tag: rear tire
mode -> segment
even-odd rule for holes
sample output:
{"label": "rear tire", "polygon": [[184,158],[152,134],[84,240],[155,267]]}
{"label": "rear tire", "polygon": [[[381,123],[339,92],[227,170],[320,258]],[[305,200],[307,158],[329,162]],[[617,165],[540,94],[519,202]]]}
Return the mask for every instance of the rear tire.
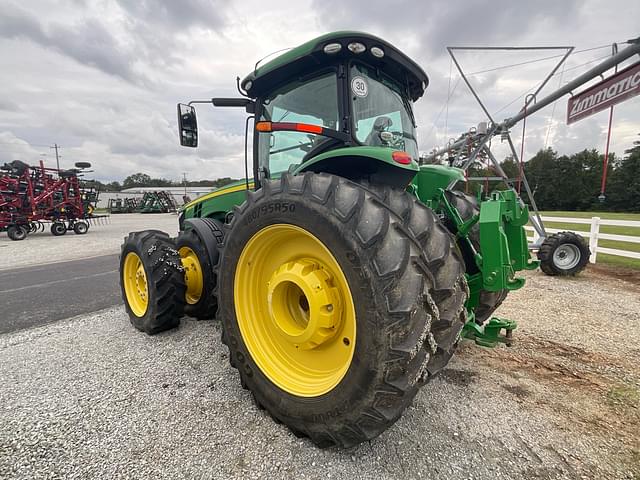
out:
{"label": "rear tire", "polygon": [[437,218],[434,212],[414,196],[405,191],[381,185],[372,185],[362,182],[364,186],[372,191],[397,215],[402,219],[403,225],[412,238],[421,248],[424,274],[433,279],[430,294],[437,306],[439,317],[432,330],[437,346],[428,365],[429,374],[428,381],[446,365],[453,355],[457,347],[460,333],[467,320],[467,312],[465,306],[469,293],[465,275],[465,263],[454,238],[443,223]]}
{"label": "rear tire", "polygon": [[[507,298],[508,290],[504,289],[496,292],[484,290],[480,290],[478,303],[474,311],[476,323],[481,325],[492,316],[495,311],[503,302]],[[480,206],[476,197],[464,193],[456,190],[447,190],[445,194],[450,204],[456,208],[462,220],[465,222],[480,212]],[[459,239],[458,244],[463,255],[466,266],[467,273],[471,275],[475,274],[479,272],[473,253],[465,241]],[[476,223],[469,232],[469,238],[475,249],[480,253],[480,231],[479,224]],[[457,229],[451,220],[447,219],[446,224],[449,229],[454,235],[457,234]]]}
{"label": "rear tire", "polygon": [[7,234],[10,239],[14,241],[20,241],[26,238],[28,233],[27,228],[21,225],[10,225],[7,230]]}
{"label": "rear tire", "polygon": [[[399,418],[426,379],[445,364],[449,356],[439,356],[438,337],[446,351],[457,340],[458,334],[442,335],[444,320],[432,295],[453,291],[455,284],[435,288],[433,278],[440,276],[434,269],[446,269],[448,256],[434,257],[427,263],[419,245],[398,216],[372,193],[345,179],[327,174],[306,173],[298,176],[283,175],[279,180],[265,181],[261,189],[248,195],[247,201],[236,209],[225,240],[219,271],[219,315],[223,329],[223,341],[229,348],[231,365],[238,369],[242,385],[251,390],[257,404],[299,436],[307,436],[320,447],[337,446],[349,447],[378,436]],[[326,390],[311,389],[311,394],[303,395],[288,384],[280,385],[274,373],[279,370],[278,355],[267,356],[267,368],[261,368],[255,358],[265,361],[254,347],[260,336],[243,336],[243,330],[278,320],[266,305],[267,300],[258,294],[272,287],[261,286],[260,272],[270,270],[259,258],[275,259],[276,274],[296,271],[296,262],[308,262],[314,255],[291,251],[306,240],[320,242],[319,252],[326,250],[335,263],[307,271],[319,276],[328,275],[327,285],[340,292],[343,323],[329,329],[329,336],[319,348],[313,345],[308,349],[311,365],[303,365],[313,372],[322,369],[323,352],[333,348],[352,348],[353,353],[340,377]],[[451,246],[448,233],[441,237],[433,231],[423,231],[423,235],[448,252]],[[354,327],[352,338],[343,333],[351,317]],[[316,375],[300,373],[303,382],[315,382]],[[288,230],[300,235],[302,240],[285,240]],[[249,294],[242,296],[245,288],[257,293],[255,303]],[[259,317],[246,315],[250,307]],[[301,303],[288,311],[306,307]],[[463,304],[466,296],[455,296]],[[252,286],[254,277],[260,285]],[[350,304],[354,315],[348,315]]]}
{"label": "rear tire", "polygon": [[184,272],[179,255],[172,241],[166,233],[154,230],[129,233],[122,245],[120,261],[120,281],[122,297],[132,325],[137,329],[151,335],[178,326],[184,308],[186,287],[184,280]]}
{"label": "rear tire", "polygon": [[587,266],[591,252],[588,246],[582,237],[572,232],[560,232],[546,237],[538,252],[538,258],[540,261],[540,269],[546,274],[552,276],[574,276],[583,271]]}

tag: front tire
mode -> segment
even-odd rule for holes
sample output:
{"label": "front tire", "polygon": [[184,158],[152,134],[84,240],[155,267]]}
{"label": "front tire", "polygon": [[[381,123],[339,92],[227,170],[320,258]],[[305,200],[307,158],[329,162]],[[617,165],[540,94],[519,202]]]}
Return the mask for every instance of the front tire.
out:
{"label": "front tire", "polygon": [[[185,281],[187,286],[184,313],[194,318],[206,320],[215,318],[217,310],[217,299],[215,293],[217,278],[214,270],[217,265],[219,257],[219,239],[223,233],[220,225],[213,219],[198,219],[189,219],[188,222],[198,222],[200,228],[205,230],[198,230],[192,226],[186,230],[180,232],[176,241],[176,246],[185,269]],[[208,238],[203,238],[206,233]]]}
{"label": "front tire", "polygon": [[122,245],[120,261],[120,281],[122,297],[132,325],[137,329],[151,335],[178,326],[184,308],[185,296],[184,268],[172,241],[166,233],[155,230],[131,232]]}
{"label": "front tire", "polygon": [[430,365],[438,349],[435,329],[440,325],[438,308],[430,293],[433,289],[431,277],[424,274],[420,247],[407,233],[400,219],[372,193],[349,181],[332,175],[308,173],[265,182],[260,190],[249,193],[247,201],[235,211],[226,239],[219,270],[219,301],[224,343],[229,347],[231,365],[238,369],[242,384],[251,391],[257,404],[267,409],[274,418],[290,427],[296,435],[305,435],[322,448],[335,445],[347,447],[372,439],[388,428],[400,417],[430,373]]}

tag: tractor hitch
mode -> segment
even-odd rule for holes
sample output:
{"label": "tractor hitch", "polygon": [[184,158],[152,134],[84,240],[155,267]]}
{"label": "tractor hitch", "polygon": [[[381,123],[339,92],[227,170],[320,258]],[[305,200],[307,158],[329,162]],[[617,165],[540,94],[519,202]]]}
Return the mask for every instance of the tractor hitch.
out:
{"label": "tractor hitch", "polygon": [[[518,327],[515,321],[493,317],[483,326],[479,325],[474,321],[470,321],[465,324],[462,333],[462,337],[472,340],[478,345],[490,348],[496,347],[499,343],[503,343],[510,347],[514,341],[512,335],[513,331]],[[500,333],[504,328],[504,334]]]}

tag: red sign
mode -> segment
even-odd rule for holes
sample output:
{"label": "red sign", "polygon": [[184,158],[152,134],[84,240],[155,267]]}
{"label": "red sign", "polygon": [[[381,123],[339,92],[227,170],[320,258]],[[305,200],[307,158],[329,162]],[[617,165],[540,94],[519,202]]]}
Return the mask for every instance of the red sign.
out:
{"label": "red sign", "polygon": [[631,97],[640,94],[640,62],[626,68],[605,80],[570,98],[568,102],[567,113],[567,124],[570,124],[606,109]]}

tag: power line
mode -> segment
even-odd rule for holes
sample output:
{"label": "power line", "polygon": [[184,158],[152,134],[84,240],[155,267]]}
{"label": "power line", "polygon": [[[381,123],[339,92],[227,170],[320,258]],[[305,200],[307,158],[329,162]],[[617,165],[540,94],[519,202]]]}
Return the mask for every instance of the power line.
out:
{"label": "power line", "polygon": [[[486,73],[508,68],[530,64],[544,61],[556,58],[563,57],[565,54],[559,54],[557,55],[549,56],[537,59],[526,61],[495,67],[488,69],[478,71],[467,74],[467,76],[477,75],[482,73]],[[610,45],[605,45],[576,51],[572,52],[572,56],[576,54],[610,47]]]}
{"label": "power line", "polygon": [[[519,95],[507,104],[502,107],[494,112],[494,116],[501,112],[513,104],[532,90],[537,88],[541,84],[538,82]],[[569,68],[563,70],[563,73],[573,70],[601,60],[610,56],[605,54],[605,56],[597,58],[576,66]],[[560,71],[551,76],[552,77],[557,76],[555,75],[560,75]]]}

